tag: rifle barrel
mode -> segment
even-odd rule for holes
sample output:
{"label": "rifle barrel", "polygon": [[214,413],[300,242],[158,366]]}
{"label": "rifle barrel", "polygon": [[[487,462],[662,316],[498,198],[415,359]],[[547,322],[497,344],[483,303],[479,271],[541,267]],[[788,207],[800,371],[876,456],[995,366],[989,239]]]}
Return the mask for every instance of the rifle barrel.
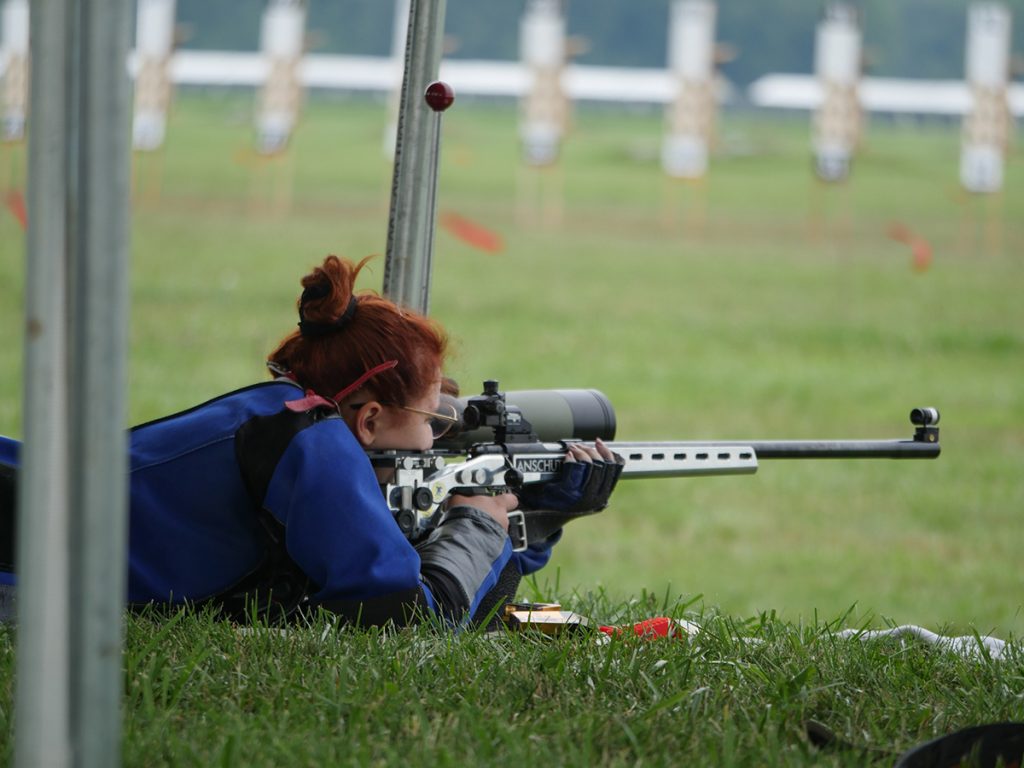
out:
{"label": "rifle barrel", "polygon": [[938,457],[941,449],[939,444],[915,440],[842,440],[838,441],[758,441],[750,443],[759,459],[854,459],[858,458],[873,459],[881,458],[896,459],[932,459]]}
{"label": "rifle barrel", "polygon": [[751,448],[758,459],[881,459],[933,459],[940,455],[940,443],[909,439],[911,440],[841,440],[711,441],[657,442],[624,442],[614,441],[607,444],[612,450],[625,456],[636,451],[659,450],[664,453],[684,451],[695,448]]}

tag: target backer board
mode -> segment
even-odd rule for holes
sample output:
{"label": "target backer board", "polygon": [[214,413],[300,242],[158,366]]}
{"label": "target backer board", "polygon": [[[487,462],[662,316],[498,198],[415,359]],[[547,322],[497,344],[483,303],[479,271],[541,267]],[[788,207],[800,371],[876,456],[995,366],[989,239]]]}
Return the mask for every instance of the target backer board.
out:
{"label": "target backer board", "polygon": [[1007,87],[1010,63],[1011,16],[1007,7],[999,2],[980,2],[970,5],[967,15],[967,33],[965,63],[965,74],[971,97],[971,107],[964,120],[960,164],[960,181],[966,190],[973,193],[996,193],[1003,187],[1005,156],[1010,136],[1011,118],[1007,97]]}
{"label": "target backer board", "polygon": [[662,165],[666,174],[673,178],[700,179],[706,175],[709,162],[709,151],[716,109],[714,60],[716,5],[708,0],[674,0],[670,8],[668,49],[669,69],[674,82],[675,96],[667,111],[667,128],[662,147]]}
{"label": "target backer board", "polygon": [[134,109],[132,132],[133,149],[150,152],[159,149],[164,142],[172,89],[169,70],[170,60],[174,44],[175,16],[175,0],[139,0],[136,23],[136,42],[137,70],[135,78]]}
{"label": "target backer board", "polygon": [[557,161],[569,118],[569,102],[562,86],[562,76],[566,59],[566,20],[563,0],[530,0],[520,24],[520,49],[521,59],[527,71],[530,85],[521,105],[520,136],[524,162],[529,166],[551,166]]}
{"label": "target backer board", "polygon": [[862,37],[857,12],[853,7],[844,3],[833,3],[826,8],[825,14],[816,31],[815,58],[815,70],[822,94],[821,103],[813,118],[813,151],[817,176],[824,182],[842,182],[849,176],[850,168],[860,137],[862,116],[859,95],[859,85],[862,67]]}
{"label": "target backer board", "polygon": [[306,8],[303,0],[271,0],[262,18],[260,39],[262,52],[267,66],[267,76],[260,94],[256,121],[257,149],[261,154],[272,155],[285,149],[298,121],[302,91],[298,74],[305,42]]}
{"label": "target backer board", "polygon": [[0,35],[0,60],[3,64],[3,74],[0,84],[2,88],[0,103],[3,140],[12,142],[24,140],[29,104],[29,0],[5,0],[0,13]]}

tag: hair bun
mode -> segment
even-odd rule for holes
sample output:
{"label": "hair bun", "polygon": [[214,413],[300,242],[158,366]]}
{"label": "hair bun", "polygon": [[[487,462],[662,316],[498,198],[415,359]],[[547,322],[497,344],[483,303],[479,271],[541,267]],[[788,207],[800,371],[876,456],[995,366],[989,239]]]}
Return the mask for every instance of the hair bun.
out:
{"label": "hair bun", "polygon": [[304,324],[319,325],[331,325],[339,321],[350,312],[354,299],[352,292],[354,281],[354,274],[350,266],[332,254],[326,258],[321,266],[316,267],[301,280],[303,290],[298,303],[300,329]]}

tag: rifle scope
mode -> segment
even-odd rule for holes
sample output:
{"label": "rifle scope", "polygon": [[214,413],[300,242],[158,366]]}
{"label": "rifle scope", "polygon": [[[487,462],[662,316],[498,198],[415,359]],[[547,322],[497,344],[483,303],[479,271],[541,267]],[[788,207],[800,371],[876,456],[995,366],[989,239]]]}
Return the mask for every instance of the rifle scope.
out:
{"label": "rifle scope", "polygon": [[[567,439],[592,440],[599,438],[605,441],[613,441],[616,430],[616,420],[613,405],[602,392],[592,389],[557,389],[553,390],[529,390],[509,391],[504,393],[504,408],[510,411],[518,409],[531,426],[541,442],[556,442]],[[456,409],[460,424],[435,444],[435,448],[443,450],[463,450],[475,444],[494,441],[494,430],[486,426],[475,427],[473,418],[466,419],[466,407],[473,398],[461,397],[451,401]]]}

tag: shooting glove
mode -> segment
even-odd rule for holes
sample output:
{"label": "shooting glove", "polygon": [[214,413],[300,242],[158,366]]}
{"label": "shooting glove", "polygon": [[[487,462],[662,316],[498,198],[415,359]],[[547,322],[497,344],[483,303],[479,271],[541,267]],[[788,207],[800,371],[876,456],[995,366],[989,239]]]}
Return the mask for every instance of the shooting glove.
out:
{"label": "shooting glove", "polygon": [[563,464],[562,476],[559,480],[540,485],[526,486],[517,492],[524,515],[527,540],[532,543],[547,539],[557,532],[568,522],[576,518],[596,513],[605,508],[625,464],[623,457],[613,453],[614,461],[595,460],[591,462],[567,461]]}
{"label": "shooting glove", "polygon": [[562,475],[559,480],[537,486],[526,486],[519,493],[520,509],[550,510],[568,513],[574,516],[595,513],[605,508],[625,464],[623,457],[613,453],[614,461],[595,460],[591,462],[567,461],[563,464]]}

